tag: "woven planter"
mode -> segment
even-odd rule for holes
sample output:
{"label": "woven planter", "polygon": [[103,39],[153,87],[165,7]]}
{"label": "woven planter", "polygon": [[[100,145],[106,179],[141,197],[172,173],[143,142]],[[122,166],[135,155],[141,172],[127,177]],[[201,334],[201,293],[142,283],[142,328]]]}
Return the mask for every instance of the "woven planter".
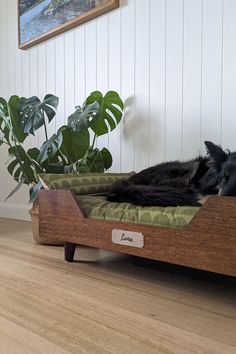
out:
{"label": "woven planter", "polygon": [[41,235],[39,233],[39,205],[38,200],[36,200],[33,205],[33,206],[29,211],[31,217],[32,227],[33,237],[37,243],[44,245],[64,245],[64,243],[60,241],[54,241],[47,239],[47,236]]}

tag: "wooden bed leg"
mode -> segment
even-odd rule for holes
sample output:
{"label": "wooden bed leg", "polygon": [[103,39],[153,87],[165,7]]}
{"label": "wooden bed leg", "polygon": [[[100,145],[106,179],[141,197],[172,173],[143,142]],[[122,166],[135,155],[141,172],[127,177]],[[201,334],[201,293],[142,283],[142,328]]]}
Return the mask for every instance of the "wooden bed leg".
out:
{"label": "wooden bed leg", "polygon": [[76,245],[76,244],[68,242],[65,242],[64,245],[64,256],[66,261],[69,262],[73,262],[74,258],[75,251]]}

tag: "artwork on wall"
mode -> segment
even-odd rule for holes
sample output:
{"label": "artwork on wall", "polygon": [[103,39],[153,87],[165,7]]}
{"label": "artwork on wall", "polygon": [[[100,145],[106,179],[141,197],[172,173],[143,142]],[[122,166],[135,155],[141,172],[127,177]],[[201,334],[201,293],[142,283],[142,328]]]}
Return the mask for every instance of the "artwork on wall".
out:
{"label": "artwork on wall", "polygon": [[119,0],[18,0],[18,38],[19,48],[26,49],[43,41],[54,36],[103,14],[116,8],[119,6]]}

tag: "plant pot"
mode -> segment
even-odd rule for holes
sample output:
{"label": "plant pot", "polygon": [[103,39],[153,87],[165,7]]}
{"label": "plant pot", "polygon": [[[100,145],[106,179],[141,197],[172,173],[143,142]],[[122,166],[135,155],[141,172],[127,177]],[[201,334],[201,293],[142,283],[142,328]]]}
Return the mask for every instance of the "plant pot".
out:
{"label": "plant pot", "polygon": [[33,237],[36,242],[43,245],[59,245],[61,246],[65,244],[61,241],[56,241],[48,240],[46,235],[40,235],[39,232],[39,203],[37,199],[33,204],[33,206],[29,211],[29,213],[31,217],[32,227]]}

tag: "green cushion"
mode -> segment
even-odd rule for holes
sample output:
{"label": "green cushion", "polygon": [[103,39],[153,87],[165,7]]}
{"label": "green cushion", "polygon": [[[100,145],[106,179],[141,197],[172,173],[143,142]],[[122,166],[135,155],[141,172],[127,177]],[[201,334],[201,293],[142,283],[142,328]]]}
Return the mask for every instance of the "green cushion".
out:
{"label": "green cushion", "polygon": [[184,228],[188,224],[199,209],[199,207],[143,207],[134,205],[127,203],[112,203],[107,201],[105,196],[82,195],[78,197],[80,204],[84,210],[88,218],[98,219],[139,224],[167,227],[178,228]]}
{"label": "green cushion", "polygon": [[41,174],[40,178],[45,188],[54,189],[69,189],[80,195],[79,198],[80,204],[84,210],[88,218],[98,219],[139,224],[159,226],[164,227],[183,228],[188,224],[199,209],[198,207],[143,207],[134,205],[127,203],[112,203],[107,201],[105,196],[93,195],[109,192],[113,183],[117,180],[127,178],[134,174],[134,172],[122,174],[120,173],[110,173],[70,174]]}
{"label": "green cushion", "polygon": [[80,195],[101,193],[105,193],[109,192],[113,183],[118,180],[128,178],[135,173],[131,172],[129,173],[94,173],[72,174],[49,174],[45,173],[39,175],[44,188],[49,189],[69,189]]}

